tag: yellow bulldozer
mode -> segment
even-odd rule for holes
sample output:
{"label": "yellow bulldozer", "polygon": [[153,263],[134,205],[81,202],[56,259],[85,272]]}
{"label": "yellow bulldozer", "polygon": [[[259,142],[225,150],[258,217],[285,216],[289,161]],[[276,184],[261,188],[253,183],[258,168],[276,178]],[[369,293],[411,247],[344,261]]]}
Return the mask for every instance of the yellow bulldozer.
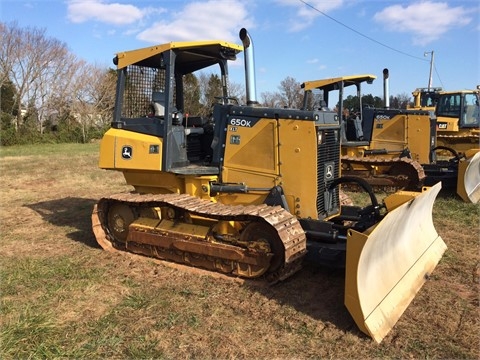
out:
{"label": "yellow bulldozer", "polygon": [[[425,175],[421,164],[429,161],[429,155],[435,143],[435,123],[428,111],[418,110],[407,110],[384,108],[375,108],[370,104],[362,104],[362,83],[371,84],[377,77],[371,74],[363,74],[324,79],[304,82],[301,86],[304,90],[304,100],[303,109],[316,109],[319,101],[326,104],[333,103],[341,121],[341,131],[342,175],[358,176],[364,179],[373,186],[389,190],[395,189],[408,189],[413,190],[421,188],[425,179]],[[346,108],[344,104],[345,94],[349,87],[354,90],[358,102],[354,108]],[[337,98],[335,92],[338,92]]]}
{"label": "yellow bulldozer", "polygon": [[[242,45],[221,41],[175,42],[118,53],[114,59],[118,75],[116,102],[111,127],[101,140],[99,166],[104,169],[121,171],[127,183],[134,188],[131,192],[111,195],[101,198],[92,211],[92,225],[96,240],[105,250],[130,252],[244,278],[273,284],[294,275],[307,260],[319,264],[345,267],[345,304],[359,328],[378,342],[389,332],[440,260],[446,248],[432,222],[432,207],[441,186],[437,185],[418,192],[401,191],[378,202],[371,188],[362,179],[340,177],[340,123],[336,112],[327,112],[261,107],[256,100],[252,39],[244,28],[239,33]],[[222,89],[209,117],[186,116],[184,80],[186,76],[206,69],[219,71]],[[234,60],[242,50],[245,58],[246,104],[240,104],[228,95],[228,61]],[[358,182],[368,191],[372,203],[364,207],[341,205],[340,186],[347,182]]]}
{"label": "yellow bulldozer", "polygon": [[435,107],[438,100],[439,93],[444,90],[440,87],[429,87],[425,88],[417,88],[412,92],[413,98],[413,105],[409,104],[408,103],[407,108],[417,109],[421,109],[435,111]]}
{"label": "yellow bulldozer", "polygon": [[476,203],[480,201],[480,110],[479,106],[480,100],[480,85],[474,90],[444,91],[440,88],[428,89],[417,89],[413,92],[414,104],[413,108],[429,110],[435,112],[436,119],[437,145],[432,151],[431,164],[426,164],[424,168],[427,176],[427,185],[431,185],[436,180],[441,179],[445,187],[456,188],[458,194],[464,201]]}
{"label": "yellow bulldozer", "polygon": [[[425,185],[430,186],[440,181],[445,189],[454,189],[463,200],[476,203],[480,200],[480,163],[478,106],[478,92],[444,92],[439,89],[417,89],[414,93],[414,106],[406,109],[391,109],[388,103],[388,69],[383,70],[385,108],[376,108],[362,104],[361,84],[372,83],[377,77],[369,74],[347,76],[304,82],[302,86],[305,92],[303,109],[318,108],[318,98],[327,103],[332,91],[338,91],[338,107],[337,112],[340,118],[345,113],[344,104],[344,94],[347,87],[354,86],[359,100],[353,116],[342,117],[342,161],[343,173],[364,178],[372,185],[384,187],[414,189]],[[453,111],[450,103],[457,107]]]}

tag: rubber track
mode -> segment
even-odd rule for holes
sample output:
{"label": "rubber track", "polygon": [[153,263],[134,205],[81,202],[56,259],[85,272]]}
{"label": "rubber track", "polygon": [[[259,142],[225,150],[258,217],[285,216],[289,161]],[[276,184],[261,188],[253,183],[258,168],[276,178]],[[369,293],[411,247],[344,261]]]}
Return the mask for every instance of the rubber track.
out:
{"label": "rubber track", "polygon": [[240,221],[257,221],[262,220],[271,225],[277,232],[285,248],[285,265],[274,273],[270,273],[265,276],[268,282],[273,283],[285,279],[300,269],[301,261],[306,253],[306,237],[303,229],[295,216],[279,206],[272,207],[264,204],[260,205],[227,205],[204,200],[185,194],[154,194],[120,193],[102,199],[95,205],[92,215],[92,226],[98,243],[106,250],[116,250],[106,228],[106,214],[104,210],[110,203],[118,202],[145,207],[156,207],[169,206],[184,210],[192,214],[217,220]]}
{"label": "rubber track", "polygon": [[[341,156],[341,165],[350,163],[355,164],[371,166],[392,166],[396,164],[404,164],[410,167],[417,175],[417,183],[409,187],[417,188],[421,187],[426,177],[424,170],[420,163],[407,157],[398,157],[389,159],[378,157],[361,157],[363,158],[347,156]],[[386,186],[390,191],[392,187],[396,190],[400,190],[405,188],[405,180],[397,177],[385,175],[379,177],[386,177],[395,184]],[[406,174],[410,179],[410,174]],[[364,179],[368,182],[369,178]],[[377,188],[382,186],[373,186]],[[371,178],[374,179],[373,175]]]}

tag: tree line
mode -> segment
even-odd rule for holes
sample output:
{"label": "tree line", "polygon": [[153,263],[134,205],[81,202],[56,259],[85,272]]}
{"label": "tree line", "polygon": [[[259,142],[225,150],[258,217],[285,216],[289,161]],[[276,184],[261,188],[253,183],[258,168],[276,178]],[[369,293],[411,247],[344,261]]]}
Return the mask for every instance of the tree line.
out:
{"label": "tree line", "polygon": [[[68,49],[67,44],[47,35],[46,30],[33,27],[20,27],[17,22],[0,24],[0,145],[9,145],[48,142],[89,142],[93,139],[99,139],[110,126],[115,99],[116,79],[116,70],[91,64],[71,53]],[[185,111],[200,115],[207,116],[216,97],[221,95],[221,80],[216,74],[201,74],[197,76],[190,74],[185,76]],[[298,81],[288,75],[280,84],[276,92],[265,92],[261,94],[261,105],[271,107],[301,108],[303,104],[303,91]],[[229,87],[231,96],[238,98],[240,104],[245,103],[244,86],[230,82]],[[391,107],[405,108],[409,101],[409,95],[390,97]],[[363,103],[378,107],[383,107],[382,99],[370,95],[364,95],[362,99]],[[357,96],[350,96],[345,99],[345,107],[353,107],[358,101]]]}

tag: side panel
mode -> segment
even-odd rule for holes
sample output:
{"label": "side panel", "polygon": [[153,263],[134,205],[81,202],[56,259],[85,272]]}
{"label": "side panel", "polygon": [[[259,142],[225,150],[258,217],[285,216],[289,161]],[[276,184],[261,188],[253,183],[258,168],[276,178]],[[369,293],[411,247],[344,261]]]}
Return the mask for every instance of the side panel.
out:
{"label": "side panel", "polygon": [[278,174],[278,164],[277,121],[273,119],[262,119],[254,124],[247,118],[239,118],[238,120],[230,119],[235,124],[237,120],[239,125],[228,125],[227,132],[225,155],[224,163],[226,168],[234,168],[268,174]]}
{"label": "side panel", "polygon": [[394,151],[399,153],[403,151],[405,147],[406,139],[407,123],[406,125],[407,117],[403,114],[397,114],[390,118],[386,117],[388,116],[383,117],[383,115],[378,115],[374,120],[372,135],[372,141],[370,145],[370,149],[385,149],[389,151]]}
{"label": "side panel", "polygon": [[434,147],[436,142],[435,135],[435,128],[434,126],[435,120],[431,119],[429,115],[416,114],[414,115],[408,115],[407,140],[408,147],[412,155],[412,158],[422,164],[430,163],[430,150]]}
{"label": "side panel", "polygon": [[185,183],[184,179],[171,173],[154,171],[128,170],[123,170],[124,177],[127,184],[134,186],[136,191],[140,193],[185,193]]}
{"label": "side panel", "polygon": [[230,119],[230,123],[227,128],[222,177],[223,183],[243,183],[251,188],[270,188],[276,185],[276,180],[279,174],[278,135],[278,127],[276,119],[255,119],[243,116],[235,119]]}
{"label": "side panel", "polygon": [[162,139],[158,137],[112,128],[107,131],[102,140],[100,150],[99,167],[105,169],[129,169],[144,170],[161,171],[162,147]]}
{"label": "side panel", "polygon": [[458,133],[459,129],[458,122],[458,118],[453,118],[441,116],[437,116],[437,131],[439,134],[444,133]]}
{"label": "side panel", "polygon": [[283,188],[291,212],[300,217],[304,218],[311,217],[313,220],[318,218],[316,203],[317,185],[317,133],[314,121],[280,120],[279,125],[280,143],[279,147],[280,151],[280,179],[279,183]]}
{"label": "side panel", "polygon": [[99,160],[99,167],[103,169],[115,169],[115,147],[116,133],[119,131],[111,128],[106,132],[102,138],[100,145]]}

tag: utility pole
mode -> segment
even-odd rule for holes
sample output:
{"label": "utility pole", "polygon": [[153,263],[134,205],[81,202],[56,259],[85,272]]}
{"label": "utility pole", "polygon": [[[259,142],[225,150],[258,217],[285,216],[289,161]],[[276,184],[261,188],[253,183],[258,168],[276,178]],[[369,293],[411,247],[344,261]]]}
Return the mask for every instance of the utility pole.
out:
{"label": "utility pole", "polygon": [[428,90],[430,91],[432,87],[432,74],[434,59],[434,52],[433,50],[429,52],[424,52],[424,56],[426,56],[429,54],[431,54],[430,67],[429,79],[428,86]]}

